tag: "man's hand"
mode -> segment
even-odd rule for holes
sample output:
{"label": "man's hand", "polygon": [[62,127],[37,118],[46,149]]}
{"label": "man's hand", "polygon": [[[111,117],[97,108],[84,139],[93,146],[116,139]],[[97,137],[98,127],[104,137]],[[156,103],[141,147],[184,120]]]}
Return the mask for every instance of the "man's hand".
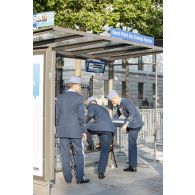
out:
{"label": "man's hand", "polygon": [[127,126],[125,123],[121,128],[121,131],[124,133],[128,132],[126,131],[127,127]]}
{"label": "man's hand", "polygon": [[82,136],[83,141],[86,141],[87,139],[87,134],[85,133],[83,133],[83,138]]}

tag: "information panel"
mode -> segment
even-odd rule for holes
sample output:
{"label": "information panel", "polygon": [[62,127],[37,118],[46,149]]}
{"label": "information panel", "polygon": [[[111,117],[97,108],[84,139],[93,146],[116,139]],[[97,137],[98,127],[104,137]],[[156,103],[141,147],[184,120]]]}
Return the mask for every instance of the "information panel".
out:
{"label": "information panel", "polygon": [[33,175],[43,177],[43,84],[44,78],[43,74],[44,64],[44,55],[34,55],[33,58],[33,137]]}
{"label": "information panel", "polygon": [[105,69],[106,62],[97,61],[87,60],[86,60],[85,64],[86,72],[100,73],[104,73]]}

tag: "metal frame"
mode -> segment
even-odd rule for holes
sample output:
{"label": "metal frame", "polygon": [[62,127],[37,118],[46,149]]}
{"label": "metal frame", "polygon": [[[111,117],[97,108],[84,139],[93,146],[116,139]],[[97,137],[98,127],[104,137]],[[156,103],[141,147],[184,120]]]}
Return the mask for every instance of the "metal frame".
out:
{"label": "metal frame", "polygon": [[55,142],[54,136],[55,134],[54,124],[55,114],[55,105],[54,101],[55,95],[55,60],[56,54],[54,50],[53,52],[51,47],[49,48],[39,49],[35,49],[32,53],[37,55],[42,54],[44,55],[43,82],[43,114],[42,118],[43,122],[43,171],[43,177],[35,176],[33,176],[33,192],[39,195],[46,195],[50,194],[50,190],[51,186],[55,181],[55,163],[54,159],[55,153],[55,146],[54,148]]}
{"label": "metal frame", "polygon": [[[46,63],[46,50],[40,49],[41,50],[37,50],[33,51],[33,55],[44,55],[43,71],[45,69]],[[43,175],[42,177],[38,176],[34,176],[33,174],[33,179],[40,181],[43,181],[45,176],[45,165],[43,161]],[[45,123],[43,122],[43,146],[42,144],[43,150],[43,154],[42,158],[44,159],[45,157],[45,153],[44,149],[45,141],[44,139],[45,135]],[[43,101],[45,98],[45,92],[44,88],[45,84],[45,75],[43,75]],[[45,115],[44,100],[43,102],[43,116]]]}
{"label": "metal frame", "polygon": [[[137,43],[132,41],[115,38],[83,32],[78,31],[54,26],[54,27],[45,28],[39,29],[33,31],[33,49],[39,49],[49,47],[51,51],[56,51],[56,56],[78,59],[95,59],[102,60],[108,62],[108,92],[112,91],[113,85],[114,71],[114,67],[117,64],[113,64],[114,60],[123,59],[127,59],[133,57],[162,53],[163,51],[162,47],[160,47],[149,45]],[[157,96],[157,67],[156,69],[155,79],[156,81],[156,98]],[[154,159],[156,162],[156,149],[154,146]],[[125,63],[125,66],[134,65],[139,65],[137,64],[133,64]],[[54,97],[52,98],[50,104],[54,105]],[[154,144],[156,147],[156,138],[154,133]],[[50,126],[52,126],[48,128],[53,128],[55,124],[51,123]],[[51,134],[47,141],[51,141],[52,137]],[[47,64],[51,66],[53,64],[48,61],[47,60]],[[52,84],[53,86],[55,83],[55,78],[54,80]],[[156,60],[152,64],[156,64]],[[45,92],[49,93],[45,88]],[[156,104],[155,106],[155,113],[156,111]],[[111,110],[110,112],[111,116],[112,114]],[[50,115],[53,114],[49,112]],[[55,68],[55,65],[52,67]],[[155,130],[156,133],[156,127]]]}
{"label": "metal frame", "polygon": [[36,48],[45,46],[49,46],[53,48],[59,56],[72,58],[79,59],[97,59],[107,61],[111,61],[119,59],[127,59],[127,58],[158,53],[162,52],[162,47],[153,46],[120,39],[106,36],[98,35],[90,33],[73,30],[54,26],[55,27],[42,29],[34,30],[33,35],[34,33],[34,41],[33,45],[35,49]]}
{"label": "metal frame", "polygon": [[[50,134],[54,134],[54,112],[50,112],[50,110],[52,111],[56,110],[54,108],[54,87],[55,83],[53,83],[54,74],[55,70],[53,64],[55,64],[55,55],[51,49],[52,48],[49,48],[45,49],[38,49],[33,52],[35,55],[39,55],[43,54],[44,56],[44,66],[43,87],[43,160],[44,158],[43,164],[43,177],[35,176],[34,175],[34,179],[39,180],[48,181],[46,180],[54,179],[54,174],[50,172],[52,171],[47,171],[45,170],[50,170],[55,167],[54,166],[54,161],[52,161],[52,159],[54,155],[54,143],[50,136]],[[46,163],[44,163],[45,160]],[[47,149],[49,148],[50,150]]]}

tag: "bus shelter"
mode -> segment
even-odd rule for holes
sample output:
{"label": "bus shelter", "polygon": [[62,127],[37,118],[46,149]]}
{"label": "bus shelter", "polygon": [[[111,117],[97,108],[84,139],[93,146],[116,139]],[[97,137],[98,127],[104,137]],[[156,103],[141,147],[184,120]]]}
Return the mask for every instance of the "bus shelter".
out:
{"label": "bus shelter", "polygon": [[[55,117],[55,75],[56,57],[63,57],[83,60],[94,59],[107,62],[108,68],[108,92],[112,90],[113,86],[114,70],[113,62],[116,60],[122,59],[126,68],[132,65],[139,65],[137,64],[131,64],[125,59],[149,55],[154,55],[152,64],[156,65],[156,72],[155,77],[156,85],[157,86],[157,65],[155,55],[163,51],[162,47],[155,46],[122,39],[88,33],[54,26],[46,28],[38,29],[33,31],[33,79],[34,125],[34,162],[33,167],[34,193],[37,195],[41,194],[42,195],[50,194],[50,188],[52,184],[55,184],[55,160],[56,156],[55,149],[55,123],[54,125]],[[157,88],[156,86],[155,95],[157,96]],[[155,158],[155,147],[154,149],[154,160]],[[154,143],[155,141],[155,134],[154,136]]]}

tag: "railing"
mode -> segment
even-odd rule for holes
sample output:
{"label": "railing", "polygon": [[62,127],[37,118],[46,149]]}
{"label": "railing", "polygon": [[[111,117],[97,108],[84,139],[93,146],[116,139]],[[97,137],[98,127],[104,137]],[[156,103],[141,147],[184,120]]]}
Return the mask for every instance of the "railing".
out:
{"label": "railing", "polygon": [[[142,129],[140,131],[138,135],[137,144],[152,144],[154,143],[155,123],[155,109],[140,109],[139,111],[141,115],[144,125]],[[157,111],[157,124],[156,139],[156,143],[162,145],[163,145],[163,110],[162,108],[158,108]],[[124,148],[128,146],[128,134],[125,134],[121,132],[119,128],[118,127],[117,133],[115,138],[116,146],[118,150],[119,155],[123,155],[122,148]],[[60,140],[56,140],[56,163],[59,163],[60,161],[59,141]],[[99,142],[98,136],[97,135],[93,135],[94,146],[95,144],[96,146]],[[85,143],[85,149],[87,145]]]}
{"label": "railing", "polygon": [[[163,145],[163,109],[157,109],[157,115],[156,120],[157,118],[156,125],[157,123],[156,134],[156,138],[154,137],[155,131],[155,109],[140,109],[139,111],[141,115],[144,125],[141,130],[140,130],[138,135],[137,144],[150,144],[154,146],[155,145]],[[118,161],[119,160],[126,160],[126,155],[123,149],[128,147],[128,134],[122,133],[120,129],[118,127],[117,133],[115,139],[115,145],[117,149],[117,153],[116,153]]]}
{"label": "railing", "polygon": [[[142,117],[144,124],[143,128],[140,130],[137,142],[139,144],[149,143],[153,143],[154,142],[155,124],[155,109],[140,109],[140,113]],[[157,125],[156,138],[156,142],[160,144],[163,144],[163,110],[162,108],[158,108],[157,111]]]}
{"label": "railing", "polygon": [[[155,124],[155,109],[140,109],[139,111],[141,115],[144,125],[141,130],[140,130],[138,135],[137,144],[153,144],[154,142]],[[163,109],[157,109],[157,124],[156,139],[156,143],[162,145],[163,143]],[[122,133],[119,128],[118,128],[115,140],[116,140],[118,146],[122,148],[128,146],[128,134]]]}

